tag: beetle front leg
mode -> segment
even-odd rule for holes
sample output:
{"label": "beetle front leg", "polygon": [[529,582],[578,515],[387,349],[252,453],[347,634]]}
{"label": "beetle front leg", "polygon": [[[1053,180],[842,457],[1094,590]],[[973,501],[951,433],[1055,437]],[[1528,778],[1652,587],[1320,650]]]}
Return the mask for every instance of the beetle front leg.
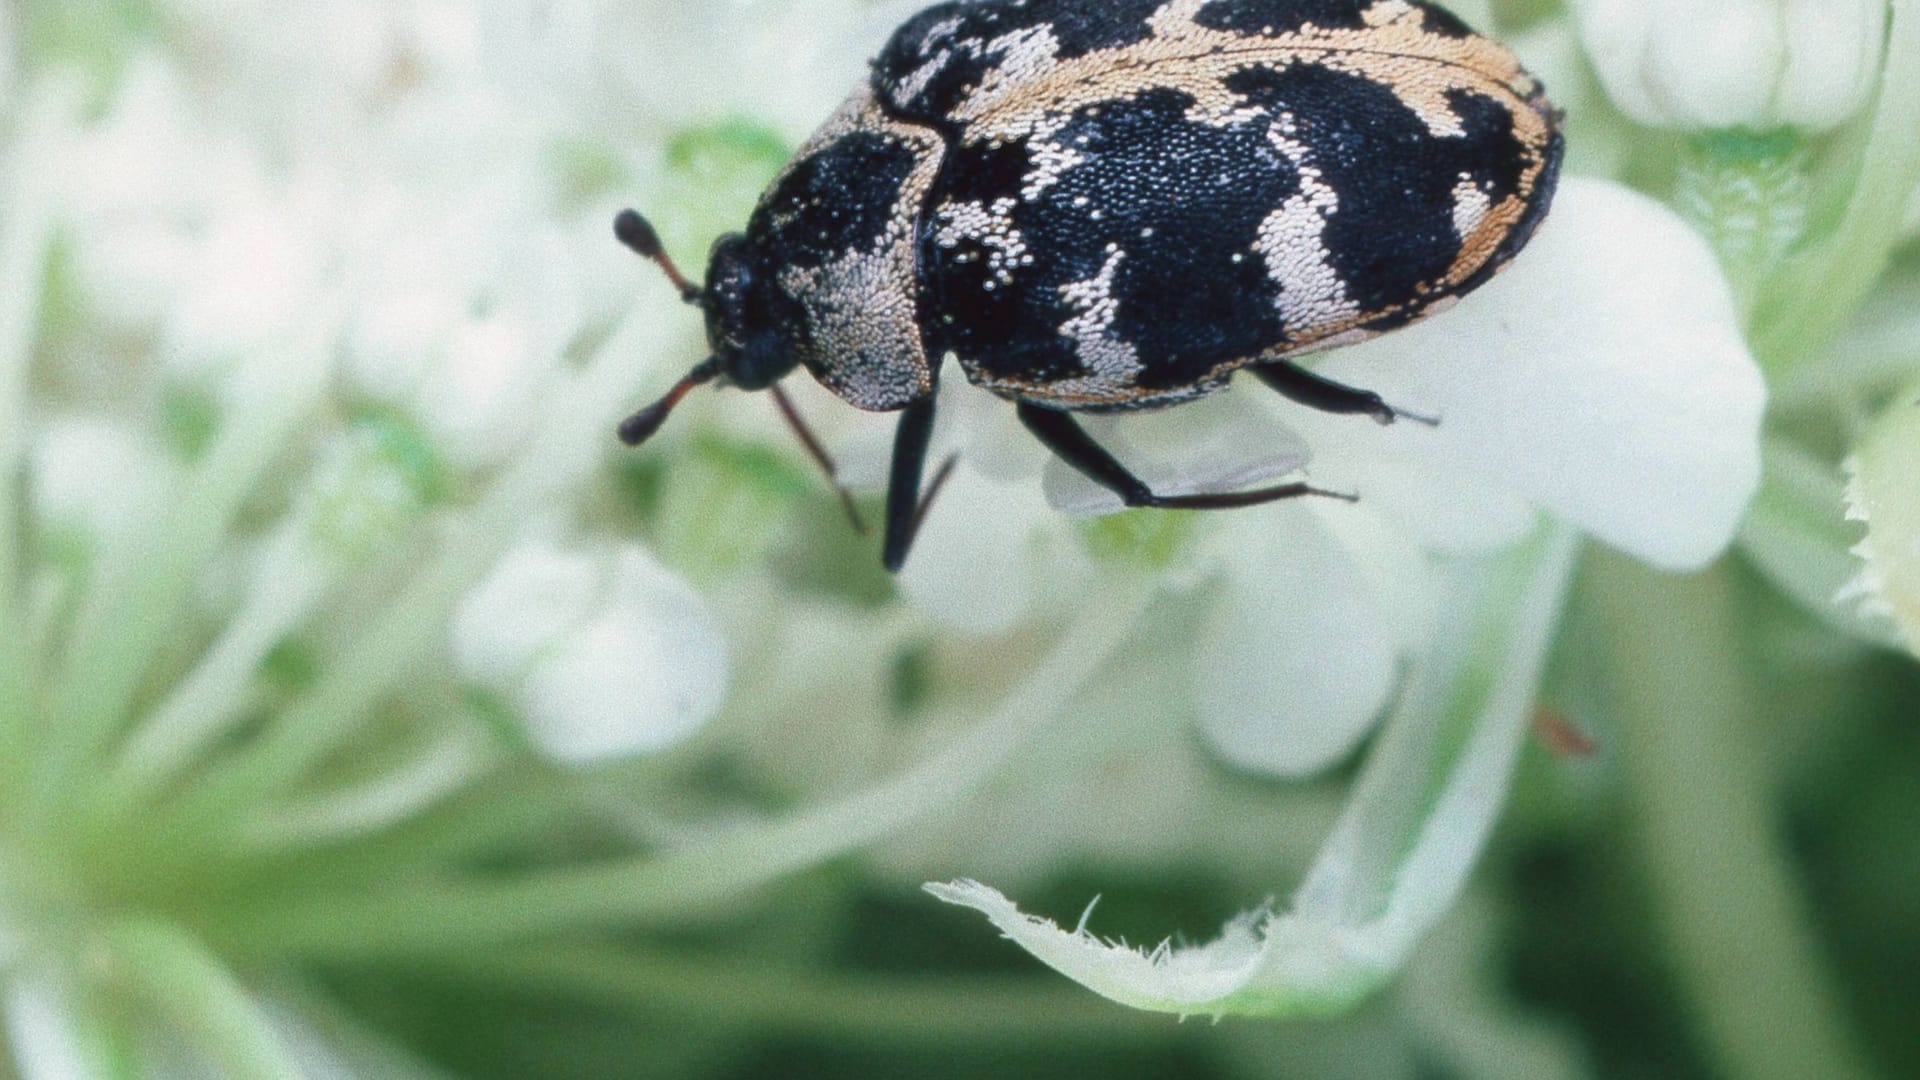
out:
{"label": "beetle front leg", "polygon": [[1239,508],[1290,498],[1315,495],[1354,501],[1352,496],[1318,489],[1302,482],[1238,492],[1185,495],[1162,495],[1154,492],[1108,452],[1091,439],[1070,414],[1020,401],[1016,407],[1020,420],[1053,453],[1088,478],[1118,495],[1127,506],[1202,510]]}
{"label": "beetle front leg", "polygon": [[1439,425],[1436,419],[1396,409],[1374,392],[1357,389],[1334,381],[1289,361],[1274,361],[1250,365],[1253,374],[1271,388],[1294,402],[1323,411],[1338,414],[1361,414],[1370,416],[1384,426],[1398,419],[1403,418],[1431,426]]}
{"label": "beetle front leg", "polygon": [[935,398],[930,392],[927,396],[906,406],[898,423],[893,450],[887,503],[883,563],[888,571],[897,573],[904,564],[915,535],[921,514],[920,490],[925,459],[933,429]]}

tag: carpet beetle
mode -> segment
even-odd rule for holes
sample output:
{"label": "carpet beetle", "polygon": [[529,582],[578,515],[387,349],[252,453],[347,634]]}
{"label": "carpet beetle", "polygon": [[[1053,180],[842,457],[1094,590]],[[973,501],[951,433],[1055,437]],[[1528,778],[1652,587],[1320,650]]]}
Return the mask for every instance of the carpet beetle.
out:
{"label": "carpet beetle", "polygon": [[704,308],[712,354],[661,400],[622,425],[622,439],[638,445],[690,388],[714,380],[746,390],[771,389],[800,428],[776,383],[798,366],[859,409],[901,411],[888,496],[884,563],[897,571],[916,530],[939,366],[950,355],[971,382],[1013,402],[1024,425],[1062,459],[1133,506],[1217,509],[1321,492],[1300,483],[1226,494],[1154,493],[1081,430],[1071,413],[1162,408],[1217,392],[1243,367],[1280,393],[1312,407],[1389,421],[1405,416],[1372,393],[1325,380],[1289,358],[1371,337],[1437,312],[1485,281],[1520,250],[1548,210],[1562,152],[1557,112],[1511,53],[1439,8],[1416,0],[977,0],[932,6],[903,24],[875,60],[869,78],[799,151],[766,192],[744,230],[715,243],[704,287],[680,277],[645,221],[629,210],[615,225],[623,242],[660,263],[690,302]]}

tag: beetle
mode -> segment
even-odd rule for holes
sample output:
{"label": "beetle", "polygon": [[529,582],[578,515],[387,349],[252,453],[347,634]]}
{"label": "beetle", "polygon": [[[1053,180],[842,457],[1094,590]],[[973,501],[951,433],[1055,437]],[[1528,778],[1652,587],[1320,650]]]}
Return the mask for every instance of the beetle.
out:
{"label": "beetle", "polygon": [[770,389],[828,473],[832,462],[800,425],[777,383],[799,366],[856,408],[900,412],[888,486],[883,564],[902,567],[925,505],[920,495],[940,365],[951,354],[970,382],[1014,403],[1020,420],[1051,452],[1131,506],[1220,510],[1323,492],[1300,482],[1230,493],[1172,494],[1153,491],[1084,432],[1072,414],[1164,408],[1221,391],[1239,369],[1296,402],[1329,412],[1421,421],[1370,392],[1319,377],[1294,358],[1379,335],[1445,309],[1516,256],[1548,211],[1563,149],[1558,113],[1510,51],[1420,0],[974,0],[934,5],[901,25],[872,64],[870,77],[797,153],[763,196],[744,230],[715,241],[703,287],[683,278],[642,216],[626,210],[615,223],[621,241],[656,262],[704,316],[712,355],[619,430],[630,446],[645,441],[691,388],[714,381],[748,391]]}

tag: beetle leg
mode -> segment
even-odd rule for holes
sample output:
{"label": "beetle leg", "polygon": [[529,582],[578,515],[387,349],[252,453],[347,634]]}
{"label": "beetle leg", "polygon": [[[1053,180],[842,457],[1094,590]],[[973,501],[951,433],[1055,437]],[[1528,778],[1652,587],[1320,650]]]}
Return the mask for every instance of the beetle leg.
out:
{"label": "beetle leg", "polygon": [[1019,401],[1017,415],[1029,430],[1057,456],[1088,478],[1118,495],[1127,506],[1201,510],[1238,508],[1301,496],[1318,495],[1354,501],[1352,496],[1318,489],[1302,482],[1238,492],[1179,495],[1158,495],[1088,436],[1075,419],[1067,413]]}
{"label": "beetle leg", "polygon": [[933,427],[935,397],[931,394],[904,407],[897,429],[893,451],[887,503],[883,563],[890,572],[898,572],[903,565],[914,538],[921,512],[920,492],[923,469]]}
{"label": "beetle leg", "polygon": [[1322,411],[1339,414],[1366,414],[1384,426],[1402,418],[1433,426],[1439,425],[1437,419],[1399,410],[1386,403],[1378,394],[1350,387],[1326,378],[1287,360],[1250,365],[1254,375],[1273,389],[1293,401]]}

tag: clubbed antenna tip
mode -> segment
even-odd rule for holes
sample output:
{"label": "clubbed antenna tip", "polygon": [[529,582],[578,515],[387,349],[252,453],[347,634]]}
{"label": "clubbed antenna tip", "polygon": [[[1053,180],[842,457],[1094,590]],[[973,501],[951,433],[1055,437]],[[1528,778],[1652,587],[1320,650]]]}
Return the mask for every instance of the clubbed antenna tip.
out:
{"label": "clubbed antenna tip", "polygon": [[687,303],[699,303],[701,289],[685,277],[665,252],[657,232],[649,222],[635,210],[625,209],[616,216],[614,224],[615,235],[622,244],[643,257],[655,262],[663,271]]}

